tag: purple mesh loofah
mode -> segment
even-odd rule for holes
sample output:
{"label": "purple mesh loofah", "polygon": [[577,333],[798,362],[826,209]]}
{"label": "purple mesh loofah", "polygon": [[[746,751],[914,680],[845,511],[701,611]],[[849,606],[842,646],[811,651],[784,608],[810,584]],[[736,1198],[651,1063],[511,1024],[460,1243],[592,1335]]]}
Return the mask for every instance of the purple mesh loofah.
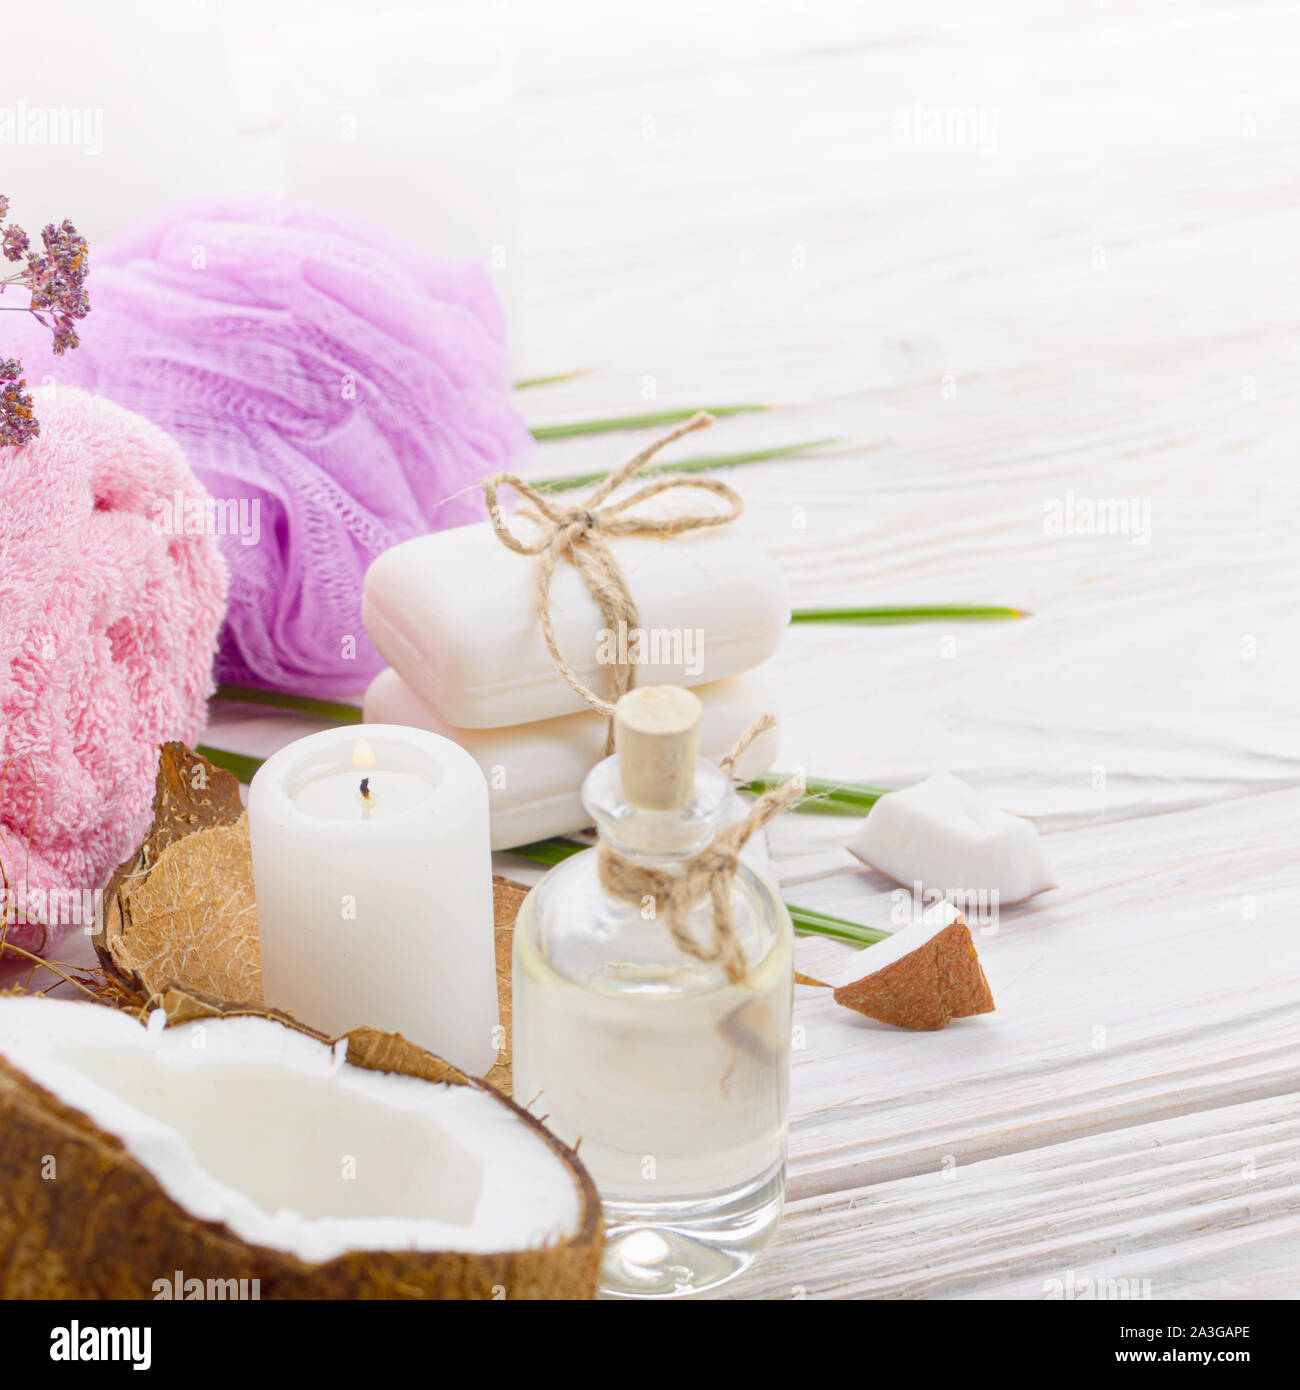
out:
{"label": "purple mesh loofah", "polygon": [[111,242],[93,247],[89,288],[93,305],[78,353],[55,359],[38,325],[6,325],[5,351],[22,356],[32,388],[50,379],[86,387],[146,416],[180,441],[196,474],[215,499],[245,502],[245,511],[216,514],[216,524],[257,536],[256,544],[229,533],[221,540],[231,573],[230,606],[216,667],[219,679],[325,695],[358,692],[383,665],[360,623],[363,572],[378,553],[414,535],[478,519],[483,509],[474,481],[496,470],[517,467],[532,445],[526,427],[512,407],[503,315],[484,267],[442,263],[351,213],[290,203],[246,200],[187,204],[162,209]]}

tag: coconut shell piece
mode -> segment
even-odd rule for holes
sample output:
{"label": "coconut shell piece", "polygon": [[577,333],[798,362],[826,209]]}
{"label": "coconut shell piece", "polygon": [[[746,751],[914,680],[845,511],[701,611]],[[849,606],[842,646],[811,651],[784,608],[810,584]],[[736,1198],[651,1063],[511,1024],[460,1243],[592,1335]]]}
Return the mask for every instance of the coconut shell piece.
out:
{"label": "coconut shell piece", "polygon": [[[0,1056],[0,1280],[0,1299],[152,1299],[155,1281],[181,1269],[187,1280],[259,1280],[261,1299],[586,1299],[594,1297],[604,1240],[600,1202],[593,1182],[574,1154],[533,1117],[494,1090],[396,1035],[361,1028],[347,1035],[347,1061],[353,1065],[487,1091],[559,1155],[579,1191],[579,1218],[574,1234],[549,1246],[499,1253],[356,1250],[318,1264],[307,1263],[290,1252],[244,1242],[223,1224],[200,1219],[174,1200],[118,1140]],[[177,1016],[217,1018],[233,1013],[259,1013],[315,1037],[322,1036],[270,1010],[172,993]],[[47,1180],[52,1159],[57,1180]]]}
{"label": "coconut shell piece", "polygon": [[110,962],[117,981],[127,983],[146,1002],[174,983],[235,1002],[262,1002],[260,953],[247,820],[242,814],[234,823],[209,826],[168,843],[148,869],[123,880],[107,908],[99,954]]}
{"label": "coconut shell piece", "polygon": [[[151,995],[151,987],[138,973],[138,964],[160,959],[160,946],[141,920],[141,936],[129,947],[113,944],[128,931],[122,898],[125,888],[149,873],[170,846],[201,829],[234,825],[243,815],[238,778],[177,741],[161,745],[153,808],[154,819],[140,848],[115,871],[104,893],[104,921],[91,938],[106,974],[120,989],[143,1000]],[[260,977],[260,958],[255,972]]]}
{"label": "coconut shell piece", "polygon": [[835,1002],[881,1022],[913,1030],[937,1030],[946,1027],[950,1020],[994,1011],[995,1005],[967,925],[958,914],[954,920],[932,926],[919,923],[895,935],[900,938],[913,932],[921,938],[915,949],[897,954],[908,942],[892,939],[861,951],[851,974],[870,964],[873,953],[881,952],[879,968],[833,986]]}
{"label": "coconut shell piece", "polygon": [[179,742],[170,742],[160,746],[158,771],[153,806],[153,821],[139,850],[118,869],[110,882],[106,896],[114,891],[124,878],[146,871],[168,845],[196,830],[210,826],[234,824],[243,813],[239,782],[235,776]]}
{"label": "coconut shell piece", "polygon": [[501,876],[493,875],[496,977],[499,1010],[500,1046],[496,1060],[483,1079],[509,1095],[512,1087],[512,974],[514,922],[528,892],[527,888]]}

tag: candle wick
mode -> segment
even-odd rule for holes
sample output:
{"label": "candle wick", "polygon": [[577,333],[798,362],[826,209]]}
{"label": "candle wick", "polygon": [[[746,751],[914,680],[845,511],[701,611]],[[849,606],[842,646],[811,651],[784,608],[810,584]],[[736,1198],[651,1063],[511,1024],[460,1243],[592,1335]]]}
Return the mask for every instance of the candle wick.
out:
{"label": "candle wick", "polygon": [[360,792],[362,800],[363,819],[368,820],[372,817],[373,804],[369,785],[370,781],[369,777],[363,777],[360,783]]}
{"label": "candle wick", "polygon": [[360,791],[363,798],[369,799],[370,795],[369,784],[369,777],[361,778]]}

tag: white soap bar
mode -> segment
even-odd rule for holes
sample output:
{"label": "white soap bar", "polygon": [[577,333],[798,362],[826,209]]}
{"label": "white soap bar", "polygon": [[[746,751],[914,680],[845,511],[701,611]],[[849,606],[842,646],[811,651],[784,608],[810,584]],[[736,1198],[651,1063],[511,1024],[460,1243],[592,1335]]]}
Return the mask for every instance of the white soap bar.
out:
{"label": "white soap bar", "polygon": [[[445,736],[464,747],[481,767],[489,787],[492,849],[500,849],[577,831],[591,823],[578,794],[584,777],[605,755],[606,720],[592,711],[500,729],[462,729],[450,725],[417,696],[395,671],[388,669],[374,679],[365,698],[365,722],[412,725]],[[697,691],[703,706],[700,755],[717,761],[760,714],[775,713],[766,681],[757,672],[704,686]],[[780,741],[779,725],[759,736],[741,758],[735,772],[742,781],[764,774],[775,763]]]}
{"label": "white soap bar", "polygon": [[1000,810],[963,781],[944,770],[913,787],[882,796],[846,847],[860,860],[908,887],[919,881],[924,889],[936,893],[995,893],[999,902],[1009,905],[1058,884],[1035,827],[1029,821]]}
{"label": "white soap bar", "polygon": [[[365,581],[363,615],[370,636],[393,668],[450,725],[465,729],[505,727],[580,712],[588,707],[559,674],[543,640],[537,609],[537,558],[509,551],[486,522],[413,539],[388,550],[371,565]],[[554,627],[561,652],[584,685],[603,695],[609,692],[610,660],[624,648],[638,658],[638,683],[697,686],[747,671],[767,658],[778,647],[789,618],[789,593],[781,572],[765,551],[733,525],[668,536],[616,536],[608,542],[637,604],[640,631],[602,633],[604,622],[577,569],[564,558],[557,563],[550,592]],[[509,522],[521,538],[537,535],[528,517],[516,515]]]}

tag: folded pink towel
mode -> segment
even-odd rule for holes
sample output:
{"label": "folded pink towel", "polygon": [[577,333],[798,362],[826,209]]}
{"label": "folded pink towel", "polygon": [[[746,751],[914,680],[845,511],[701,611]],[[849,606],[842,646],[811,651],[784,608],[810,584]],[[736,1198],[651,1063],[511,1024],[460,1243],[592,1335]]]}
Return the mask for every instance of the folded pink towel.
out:
{"label": "folded pink towel", "polygon": [[195,739],[204,721],[215,642],[224,611],[227,575],[216,540],[204,523],[206,499],[175,440],[139,415],[70,387],[36,403],[42,434],[23,448],[0,448],[0,879],[8,942],[30,949],[43,950],[86,917],[115,866],[139,843],[149,823],[159,741]]}

